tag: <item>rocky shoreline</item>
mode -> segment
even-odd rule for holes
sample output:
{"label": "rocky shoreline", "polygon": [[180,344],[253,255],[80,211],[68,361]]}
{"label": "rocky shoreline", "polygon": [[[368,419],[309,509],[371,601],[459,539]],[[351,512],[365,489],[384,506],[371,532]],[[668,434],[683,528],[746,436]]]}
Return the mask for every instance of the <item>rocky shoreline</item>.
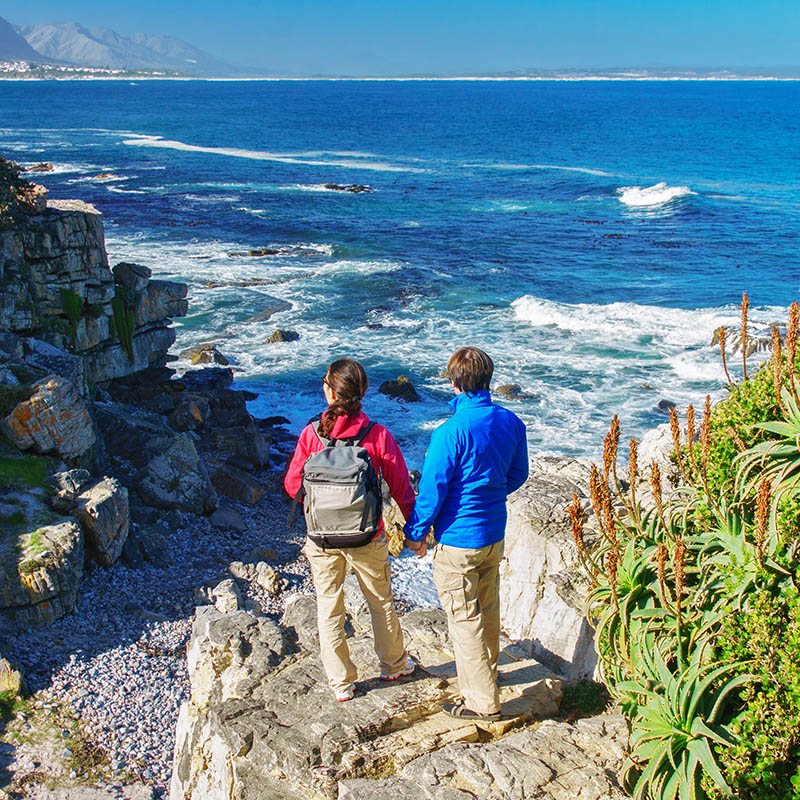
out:
{"label": "rocky shoreline", "polygon": [[[529,483],[511,499],[502,598],[506,633],[501,683],[508,721],[488,727],[453,723],[440,709],[457,688],[441,612],[401,608],[410,649],[423,665],[410,680],[380,687],[357,593],[348,593],[353,642],[363,679],[357,699],[343,708],[331,700],[315,650],[314,605],[300,527],[289,528],[281,475],[295,442],[278,417],[257,421],[246,411],[250,393],[235,390],[232,370],[215,366],[176,375],[168,366],[175,333],[170,320],[187,312],[186,286],[153,279],[149,269],[135,264],[108,265],[100,214],[78,201],[46,202],[46,193],[24,189],[34,200],[0,230],[0,519],[5,529],[0,541],[0,653],[23,672],[31,697],[15,705],[0,736],[0,798],[57,798],[158,797],[185,798],[400,797],[580,797],[590,800],[623,797],[614,777],[626,745],[624,722],[612,714],[572,724],[558,719],[539,727],[538,719],[558,716],[563,687],[594,675],[596,660],[585,610],[587,591],[564,510],[574,492],[587,495],[588,465],[569,459],[536,459]],[[0,660],[0,675],[9,682],[16,673]],[[387,519],[390,534],[397,537],[390,510]]]}

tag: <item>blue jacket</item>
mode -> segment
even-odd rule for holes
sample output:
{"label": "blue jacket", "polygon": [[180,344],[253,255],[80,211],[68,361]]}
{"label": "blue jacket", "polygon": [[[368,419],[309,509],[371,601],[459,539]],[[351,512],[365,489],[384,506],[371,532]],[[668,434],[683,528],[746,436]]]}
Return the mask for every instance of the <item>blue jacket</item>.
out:
{"label": "blue jacket", "polygon": [[451,401],[456,413],[432,433],[422,472],[418,497],[411,517],[404,527],[406,537],[413,541],[423,540],[432,524],[436,540],[444,544],[464,548],[478,548],[495,543],[504,538],[507,515],[506,496],[523,485],[528,475],[527,438],[524,424],[513,412],[492,403],[489,391],[482,390],[471,394],[461,393]]}

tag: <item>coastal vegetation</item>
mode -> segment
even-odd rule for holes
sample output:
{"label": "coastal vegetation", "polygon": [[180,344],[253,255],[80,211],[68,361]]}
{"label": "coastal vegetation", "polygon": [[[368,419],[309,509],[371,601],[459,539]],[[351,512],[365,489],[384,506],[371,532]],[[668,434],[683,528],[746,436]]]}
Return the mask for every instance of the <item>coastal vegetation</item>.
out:
{"label": "coastal vegetation", "polygon": [[800,577],[800,380],[797,374],[798,303],[791,305],[785,338],[772,326],[772,358],[755,371],[748,371],[748,299],[742,302],[741,345],[741,380],[736,384],[730,376],[725,329],[720,330],[721,355],[729,385],[729,396],[712,407],[709,396],[698,428],[695,409],[689,405],[684,426],[673,409],[670,424],[674,448],[671,456],[680,475],[678,487],[665,486],[657,464],[649,465],[649,480],[641,481],[636,440],[631,440],[626,475],[617,464],[621,428],[615,416],[605,441],[602,466],[592,467],[591,505],[602,533],[598,545],[591,547],[583,529],[585,511],[576,495],[569,511],[581,559],[593,582],[591,610],[603,675],[612,698],[619,703],[631,726],[631,751],[622,774],[625,785],[636,800],[739,797],[754,800],[797,800],[800,796]]}

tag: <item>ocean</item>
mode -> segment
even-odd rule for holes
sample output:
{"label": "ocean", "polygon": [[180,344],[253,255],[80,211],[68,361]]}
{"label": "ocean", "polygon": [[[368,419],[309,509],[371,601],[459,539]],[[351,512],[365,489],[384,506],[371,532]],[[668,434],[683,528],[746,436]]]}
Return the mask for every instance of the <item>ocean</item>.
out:
{"label": "ocean", "polygon": [[[482,347],[494,358],[496,384],[519,384],[519,397],[501,401],[525,419],[531,452],[598,458],[611,415],[619,414],[624,438],[667,420],[658,402],[701,405],[706,394],[724,396],[724,375],[711,337],[716,326],[738,324],[742,291],[749,292],[754,327],[783,320],[800,287],[800,82],[704,81],[101,81],[0,82],[0,154],[24,164],[50,160],[56,171],[33,176],[56,198],[77,197],[94,204],[104,215],[110,262],[133,261],[150,266],[155,276],[189,283],[190,316],[177,321],[176,352],[211,339],[235,365],[238,385],[260,394],[250,407],[256,416],[285,415],[295,431],[324,406],[321,378],[329,361],[347,355],[363,362],[371,380],[364,410],[395,433],[412,467],[421,467],[429,432],[449,415],[450,389],[442,374],[451,351],[466,343]],[[405,405],[377,393],[380,384],[401,374],[410,377],[422,401]],[[276,328],[296,330],[300,340],[272,345],[266,340]],[[292,305],[267,319],[252,320],[276,299]],[[358,193],[325,188],[326,184],[367,186]]]}

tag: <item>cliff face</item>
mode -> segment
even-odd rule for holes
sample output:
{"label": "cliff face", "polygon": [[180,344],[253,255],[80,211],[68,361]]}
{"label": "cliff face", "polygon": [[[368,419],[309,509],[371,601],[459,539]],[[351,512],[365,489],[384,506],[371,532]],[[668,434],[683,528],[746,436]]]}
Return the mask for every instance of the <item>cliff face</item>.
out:
{"label": "cliff face", "polygon": [[136,372],[149,366],[161,364],[176,335],[169,325],[169,318],[187,313],[186,286],[182,284],[149,280],[149,269],[132,265],[119,265],[111,272],[105,249],[102,217],[94,207],[77,200],[49,200],[43,210],[7,230],[0,230],[0,330],[38,339],[81,356],[86,380],[94,384]]}
{"label": "cliff face", "polygon": [[[46,201],[46,190],[14,177],[15,166],[3,161],[4,173],[12,177],[0,218],[0,531],[0,626],[25,627],[48,622],[72,611],[83,571],[84,552],[104,567],[120,558],[129,534],[129,503],[148,503],[206,513],[216,507],[216,496],[206,468],[187,433],[186,413],[170,426],[158,415],[149,425],[133,417],[142,391],[157,399],[159,409],[170,412],[183,396],[169,382],[172,372],[164,368],[167,352],[175,338],[169,318],[187,313],[186,285],[150,279],[149,268],[126,263],[109,268],[101,216],[95,208],[76,200]],[[142,390],[125,397],[134,407],[110,402],[116,379],[135,380]],[[123,447],[113,444],[121,420],[140,462],[132,466]],[[190,423],[199,424],[191,414],[196,405],[210,411],[210,401],[199,392],[186,400]],[[107,402],[95,403],[99,391]]]}

